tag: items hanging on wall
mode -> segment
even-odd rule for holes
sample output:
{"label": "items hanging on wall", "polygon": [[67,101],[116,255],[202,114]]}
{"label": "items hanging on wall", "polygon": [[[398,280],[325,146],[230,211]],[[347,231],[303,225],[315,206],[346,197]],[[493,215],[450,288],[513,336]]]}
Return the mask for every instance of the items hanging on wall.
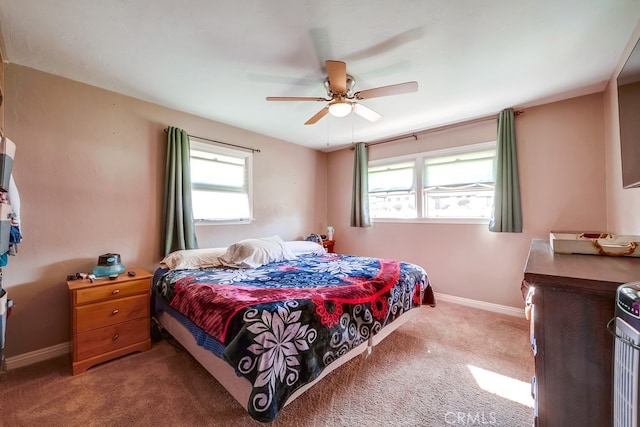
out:
{"label": "items hanging on wall", "polygon": [[9,138],[3,137],[0,141],[0,267],[8,265],[8,255],[17,255],[17,245],[21,242],[22,238],[20,227],[20,200],[19,193],[12,174],[12,170],[16,147],[14,143]]}
{"label": "items hanging on wall", "polygon": [[[16,145],[9,139],[3,136],[0,140],[0,267],[4,267],[8,262],[8,255],[17,255],[17,244],[21,242],[22,236],[20,230],[20,200],[18,190],[12,175],[13,160],[15,155]],[[14,302],[8,298],[7,291],[2,288],[2,269],[0,268],[0,368],[3,362],[3,353],[5,340],[6,322]]]}

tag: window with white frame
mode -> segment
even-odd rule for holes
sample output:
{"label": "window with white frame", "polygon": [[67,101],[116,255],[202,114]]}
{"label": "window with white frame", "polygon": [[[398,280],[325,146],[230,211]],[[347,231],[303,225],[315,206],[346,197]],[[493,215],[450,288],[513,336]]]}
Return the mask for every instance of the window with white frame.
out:
{"label": "window with white frame", "polygon": [[370,164],[368,172],[369,206],[371,218],[416,218],[417,214],[416,207],[416,192],[415,179],[416,173],[415,160],[411,160],[375,165]]}
{"label": "window with white frame", "polygon": [[251,168],[252,152],[225,147],[218,145],[196,141],[191,141],[190,152],[192,191],[192,207],[195,221],[232,222],[250,222],[252,215]]}
{"label": "window with white frame", "polygon": [[371,219],[428,219],[439,218],[462,219],[490,219],[492,212],[494,189],[495,163],[495,142],[486,143],[416,154],[406,157],[373,161],[369,163],[369,203]]}

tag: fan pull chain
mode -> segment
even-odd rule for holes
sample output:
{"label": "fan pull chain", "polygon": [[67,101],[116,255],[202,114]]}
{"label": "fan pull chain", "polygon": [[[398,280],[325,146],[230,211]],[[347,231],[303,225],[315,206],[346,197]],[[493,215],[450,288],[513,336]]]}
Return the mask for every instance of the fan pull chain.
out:
{"label": "fan pull chain", "polygon": [[351,117],[351,133],[352,145],[354,142],[354,115],[352,112]]}
{"label": "fan pull chain", "polygon": [[326,139],[327,149],[330,145],[329,136],[329,121],[331,120],[326,120]]}

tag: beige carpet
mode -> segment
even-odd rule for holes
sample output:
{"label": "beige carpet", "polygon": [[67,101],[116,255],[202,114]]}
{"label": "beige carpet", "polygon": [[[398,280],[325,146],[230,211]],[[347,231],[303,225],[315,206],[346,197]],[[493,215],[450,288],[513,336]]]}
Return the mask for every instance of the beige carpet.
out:
{"label": "beige carpet", "polygon": [[[369,357],[358,357],[332,373],[284,409],[271,426],[463,426],[482,425],[516,427],[533,425],[533,410],[527,400],[528,384],[533,373],[533,359],[529,344],[528,324],[524,319],[493,313],[440,301],[436,308],[423,307],[418,318],[404,325],[377,346]],[[187,354],[163,341],[155,344],[150,351],[134,354],[97,366],[78,376],[72,376],[68,356],[9,371],[0,375],[0,426],[258,426],[233,398]],[[477,379],[480,374],[488,375],[486,381],[479,379],[484,388],[497,386],[501,377],[512,383],[506,398],[480,387]]]}

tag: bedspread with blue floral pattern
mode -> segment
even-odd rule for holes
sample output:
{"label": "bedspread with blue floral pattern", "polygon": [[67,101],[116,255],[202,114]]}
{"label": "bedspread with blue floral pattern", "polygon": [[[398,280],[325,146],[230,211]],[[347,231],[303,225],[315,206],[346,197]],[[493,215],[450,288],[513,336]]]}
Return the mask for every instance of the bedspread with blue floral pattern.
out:
{"label": "bedspread with blue floral pattern", "polygon": [[195,270],[159,270],[154,281],[156,295],[195,327],[200,337],[195,340],[201,345],[203,335],[220,350],[220,355],[253,385],[248,411],[254,419],[265,422],[273,420],[291,395],[299,388],[317,378],[328,365],[377,334],[387,325],[409,310],[426,304],[435,306],[435,298],[424,269],[414,264],[391,260],[335,254],[303,255],[294,260],[272,263],[253,269],[213,268]]}

